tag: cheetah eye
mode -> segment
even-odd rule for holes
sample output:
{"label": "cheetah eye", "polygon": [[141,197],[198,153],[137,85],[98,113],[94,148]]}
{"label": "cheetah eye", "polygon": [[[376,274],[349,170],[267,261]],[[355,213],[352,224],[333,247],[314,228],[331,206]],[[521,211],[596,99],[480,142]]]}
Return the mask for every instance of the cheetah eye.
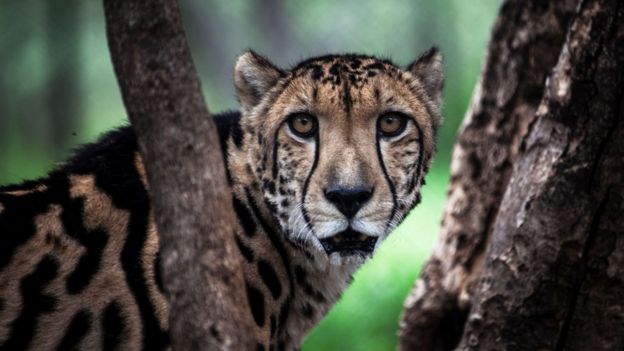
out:
{"label": "cheetah eye", "polygon": [[400,113],[394,112],[389,112],[379,117],[378,122],[378,131],[381,136],[386,137],[392,137],[400,135],[405,129],[408,121],[407,117]]}
{"label": "cheetah eye", "polygon": [[317,131],[318,127],[318,123],[315,117],[309,114],[305,113],[296,113],[288,118],[287,122],[290,129],[296,136],[303,138],[308,138],[314,135]]}

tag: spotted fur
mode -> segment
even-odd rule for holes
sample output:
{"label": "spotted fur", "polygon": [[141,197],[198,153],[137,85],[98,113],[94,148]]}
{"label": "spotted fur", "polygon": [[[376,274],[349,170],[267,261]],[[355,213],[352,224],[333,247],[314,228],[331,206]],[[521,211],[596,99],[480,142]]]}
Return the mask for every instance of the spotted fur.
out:
{"label": "spotted fur", "polygon": [[[242,111],[216,116],[235,212],[239,221],[235,239],[242,263],[250,318],[254,321],[258,350],[290,350],[298,348],[308,331],[323,317],[352,279],[352,274],[370,256],[370,252],[353,250],[330,252],[320,242],[350,229],[367,238],[375,237],[377,246],[420,200],[420,189],[434,152],[435,131],[439,125],[443,74],[440,54],[433,49],[403,70],[389,61],[361,55],[334,55],[309,59],[288,70],[280,70],[258,54],[248,51],[237,60],[234,77]],[[78,151],[77,155],[43,179],[0,188],[0,350],[99,349],[169,349],[167,307],[159,272],[158,237],[150,209],[144,168],[132,130],[127,126]],[[327,188],[345,188],[368,185],[371,196],[351,219],[342,214],[327,196]],[[409,117],[404,133],[388,139],[378,132],[378,117],[389,110]],[[288,117],[304,111],[318,120],[318,133],[307,139],[296,136],[287,124]]]}

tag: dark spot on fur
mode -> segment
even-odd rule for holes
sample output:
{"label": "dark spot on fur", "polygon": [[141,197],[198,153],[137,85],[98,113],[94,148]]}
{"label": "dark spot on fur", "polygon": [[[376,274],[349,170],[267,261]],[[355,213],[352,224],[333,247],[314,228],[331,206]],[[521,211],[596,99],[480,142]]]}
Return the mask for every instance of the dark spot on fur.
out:
{"label": "dark spot on fur", "polygon": [[263,169],[266,169],[266,165],[268,161],[268,157],[267,154],[263,154],[261,158],[261,165]]}
{"label": "dark spot on fur", "polygon": [[270,291],[273,298],[277,300],[280,296],[282,291],[282,287],[279,280],[277,274],[273,268],[270,263],[264,260],[259,260],[257,265],[258,267],[258,271],[264,283]]}
{"label": "dark spot on fur", "polygon": [[273,337],[275,336],[277,329],[277,321],[275,315],[271,315],[270,320],[270,336]]}
{"label": "dark spot on fur", "polygon": [[354,74],[349,74],[349,76],[348,77],[351,84],[356,85],[356,84],[358,81],[358,80]]}
{"label": "dark spot on fur", "polygon": [[419,192],[416,196],[414,203],[411,207],[412,207],[412,208],[421,203],[422,197],[420,193]]}
{"label": "dark spot on fur", "polygon": [[330,67],[329,72],[330,75],[332,80],[331,79],[332,84],[336,85],[340,85],[341,84],[341,80],[340,73],[342,66],[340,63],[336,62]]}
{"label": "dark spot on fur", "polygon": [[120,343],[125,326],[125,322],[122,317],[120,304],[116,301],[113,301],[107,305],[103,312],[101,321],[102,325],[102,341],[104,350],[117,350]]}
{"label": "dark spot on fur", "polygon": [[285,326],[287,320],[290,307],[290,300],[287,299],[281,307],[280,309],[278,323],[278,327],[282,327]]}
{"label": "dark spot on fur", "polygon": [[296,266],[295,269],[295,274],[298,284],[301,280],[299,279],[303,279],[305,280],[306,275],[307,277],[307,273],[302,266]]}
{"label": "dark spot on fur", "polygon": [[316,64],[312,64],[314,65],[310,65],[311,73],[311,77],[313,80],[317,80],[321,78],[323,74],[323,70],[321,66]]}
{"label": "dark spot on fur", "polygon": [[232,199],[233,206],[237,216],[244,230],[244,233],[249,237],[254,237],[256,230],[256,224],[252,217],[252,215],[250,211],[245,204],[244,204],[234,195]]}
{"label": "dark spot on fur", "polygon": [[307,278],[307,274],[305,270],[301,266],[297,266],[295,269],[295,275],[297,283],[304,293],[315,300],[320,303],[324,303],[326,300],[322,293],[317,290],[308,283]]}
{"label": "dark spot on fur", "polygon": [[335,63],[330,67],[329,72],[332,75],[338,75],[340,71],[341,67],[341,64],[339,63]]}
{"label": "dark spot on fur", "polygon": [[475,152],[471,152],[468,157],[467,161],[470,166],[471,173],[470,177],[474,179],[479,179],[480,176],[482,171],[482,165],[480,160],[476,154]]}
{"label": "dark spot on fur", "polygon": [[346,112],[349,113],[353,104],[353,102],[348,85],[345,84],[344,90],[342,96],[342,98],[345,109]]}
{"label": "dark spot on fur", "polygon": [[254,256],[253,251],[243,243],[243,241],[237,236],[239,235],[235,235],[235,241],[237,245],[239,250],[245,259],[249,262],[253,262]]}
{"label": "dark spot on fur", "polygon": [[275,182],[271,180],[265,179],[264,178],[263,184],[263,188],[269,192],[271,194],[275,194],[276,190],[275,186]]}
{"label": "dark spot on fur", "polygon": [[252,286],[248,282],[247,287],[247,294],[248,300],[254,320],[258,327],[263,327],[265,320],[265,314],[264,316],[265,306],[264,297],[261,291]]}
{"label": "dark spot on fur", "polygon": [[237,123],[232,123],[232,127],[231,132],[232,139],[237,148],[240,148],[242,145],[243,137],[243,133],[242,129],[240,125],[240,121],[235,122]]}
{"label": "dark spot on fur", "polygon": [[369,64],[365,66],[364,65],[364,69],[370,70],[371,69],[382,70],[384,69],[384,65],[382,63],[378,62],[374,62],[374,63]]}
{"label": "dark spot on fur", "polygon": [[92,316],[91,313],[86,310],[80,310],[75,314],[70,323],[65,333],[58,346],[57,345],[57,350],[76,350],[86,334],[89,330],[91,326],[91,320]]}
{"label": "dark spot on fur", "polygon": [[302,313],[305,318],[312,318],[314,314],[314,310],[312,308],[310,304],[306,303],[305,302],[302,308]]}

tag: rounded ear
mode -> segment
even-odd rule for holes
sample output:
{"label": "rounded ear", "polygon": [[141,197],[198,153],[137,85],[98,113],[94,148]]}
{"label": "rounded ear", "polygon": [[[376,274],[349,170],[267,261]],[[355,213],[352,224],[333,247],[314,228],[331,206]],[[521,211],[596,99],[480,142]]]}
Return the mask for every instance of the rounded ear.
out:
{"label": "rounded ear", "polygon": [[444,69],[443,58],[437,47],[433,47],[424,53],[416,60],[407,66],[407,71],[409,71],[417,77],[421,82],[427,94],[438,109],[441,107],[442,93],[444,82]]}
{"label": "rounded ear", "polygon": [[285,73],[274,65],[267,59],[253,51],[249,50],[238,57],[235,65],[234,74],[234,81],[237,93],[243,112],[249,112],[254,106],[258,104],[262,97]]}

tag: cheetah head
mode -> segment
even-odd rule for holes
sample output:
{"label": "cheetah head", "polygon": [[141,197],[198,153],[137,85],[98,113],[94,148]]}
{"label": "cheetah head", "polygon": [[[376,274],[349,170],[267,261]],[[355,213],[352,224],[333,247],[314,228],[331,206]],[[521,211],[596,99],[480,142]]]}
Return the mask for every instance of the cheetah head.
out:
{"label": "cheetah head", "polygon": [[235,83],[242,110],[242,124],[248,139],[248,160],[255,178],[263,191],[265,201],[285,235],[293,244],[313,249],[317,256],[326,258],[333,264],[362,261],[369,257],[382,241],[420,200],[420,189],[434,153],[435,133],[441,121],[440,109],[443,81],[442,57],[437,50],[431,49],[403,70],[389,61],[361,55],[333,55],[309,59],[288,70],[279,69],[262,56],[250,51],[240,56],[235,67]]}

